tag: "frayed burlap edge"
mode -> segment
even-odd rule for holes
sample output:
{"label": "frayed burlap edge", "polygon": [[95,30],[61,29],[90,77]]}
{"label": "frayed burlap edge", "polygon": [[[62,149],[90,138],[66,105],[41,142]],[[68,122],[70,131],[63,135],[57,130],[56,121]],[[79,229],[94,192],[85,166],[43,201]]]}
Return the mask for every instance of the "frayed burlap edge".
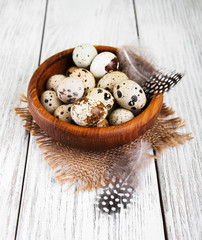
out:
{"label": "frayed burlap edge", "polygon": [[[29,111],[28,106],[21,108],[15,108],[16,114],[20,116],[25,123],[23,126],[35,137],[36,142],[41,150],[43,151],[44,157],[50,167],[55,170],[57,179],[61,185],[69,183],[68,189],[77,182],[79,186],[77,191],[97,189],[106,184],[106,174],[116,160],[116,159],[133,150],[139,141],[146,141],[152,144],[152,146],[159,154],[168,147],[175,147],[180,144],[184,144],[185,141],[192,139],[191,133],[181,133],[176,131],[186,125],[180,117],[170,118],[174,113],[173,109],[168,107],[164,102],[160,114],[153,127],[148,130],[143,136],[129,144],[109,150],[99,151],[87,151],[80,149],[73,148],[56,141],[50,137],[42,130],[40,128],[33,119]],[[27,103],[27,98],[22,93],[19,101]]]}

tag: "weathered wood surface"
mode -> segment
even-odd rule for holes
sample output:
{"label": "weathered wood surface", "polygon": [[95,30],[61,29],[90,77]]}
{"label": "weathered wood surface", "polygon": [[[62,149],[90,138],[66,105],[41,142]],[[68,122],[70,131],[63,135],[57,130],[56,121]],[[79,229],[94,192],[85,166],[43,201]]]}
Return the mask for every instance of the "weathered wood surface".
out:
{"label": "weathered wood surface", "polygon": [[[148,239],[151,235],[158,239],[164,239],[164,235],[155,168],[154,164],[149,168],[145,177],[142,188],[135,197],[135,202],[131,210],[116,217],[109,218],[105,215],[99,213],[93,206],[96,194],[95,192],[74,194],[74,189],[65,193],[54,179],[54,173],[43,160],[41,154],[33,141],[31,141],[23,195],[21,214],[19,220],[18,235],[18,239],[55,239],[56,237],[60,239],[133,239],[133,237],[140,239]],[[81,1],[63,1],[49,0],[42,52],[42,61],[55,53],[67,48],[73,47],[80,42],[88,42],[105,45],[117,46],[126,42],[131,41],[136,38],[136,28],[132,1],[111,1],[87,1],[82,8],[78,8]]]}
{"label": "weathered wood surface", "polygon": [[[53,0],[41,1],[9,1],[0,0],[0,44],[1,48],[0,57],[1,66],[0,75],[1,93],[0,160],[0,239],[15,239],[15,230],[17,239],[145,239],[202,239],[202,226],[201,201],[202,197],[201,182],[201,146],[202,130],[200,126],[202,108],[200,104],[202,97],[200,80],[202,76],[201,60],[202,30],[200,26],[202,19],[202,3],[198,0],[175,1],[145,0],[117,0],[89,0],[85,1],[79,0]],[[183,146],[176,149],[169,149],[157,162],[157,171],[154,163],[147,170],[141,184],[134,197],[135,201],[130,210],[112,218],[100,213],[93,205],[95,200],[96,192],[89,192],[74,194],[75,187],[66,192],[55,179],[55,173],[48,167],[32,136],[28,145],[29,138],[22,126],[21,120],[14,116],[13,107],[19,105],[18,97],[20,92],[26,92],[28,82],[38,63],[38,59],[44,60],[55,53],[74,46],[82,42],[88,42],[99,45],[109,45],[117,47],[125,43],[129,43],[137,38],[136,26],[141,41],[151,48],[151,52],[163,67],[185,71],[186,75],[181,83],[165,96],[165,101],[176,110],[177,115],[186,120],[187,126],[184,131],[192,131],[195,139]]]}
{"label": "weathered wood surface", "polygon": [[0,117],[1,121],[0,126],[0,239],[14,239],[18,216],[18,212],[22,187],[26,158],[28,135],[22,127],[22,121],[15,116],[14,110],[19,104],[19,94],[26,91],[27,86],[29,79],[37,65],[39,57],[45,6],[44,0],[37,4],[33,1],[6,1],[2,0],[0,3],[0,49],[0,87],[1,91],[0,98]]}
{"label": "weathered wood surface", "polygon": [[140,39],[147,44],[162,66],[172,69],[176,69],[185,72],[185,77],[181,83],[165,96],[165,101],[176,110],[176,115],[182,117],[186,122],[186,128],[182,131],[193,132],[194,140],[179,148],[168,150],[158,161],[158,170],[163,203],[163,210],[165,217],[165,222],[168,239],[202,239],[202,217],[201,213],[202,201],[202,190],[201,186],[202,178],[202,166],[201,162],[202,158],[201,144],[202,140],[202,130],[201,126],[202,108],[201,104],[202,100],[202,87],[201,83],[202,75],[201,48],[202,50],[202,30],[201,26],[202,18],[202,1],[191,1],[178,0],[165,1],[157,0],[153,1],[145,0],[143,5],[141,0],[136,0],[136,6]]}

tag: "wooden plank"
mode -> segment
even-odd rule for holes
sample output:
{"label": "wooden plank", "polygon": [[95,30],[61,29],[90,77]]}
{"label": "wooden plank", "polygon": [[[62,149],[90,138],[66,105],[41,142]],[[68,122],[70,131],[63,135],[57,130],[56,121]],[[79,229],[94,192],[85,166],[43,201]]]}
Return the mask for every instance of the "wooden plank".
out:
{"label": "wooden plank", "polygon": [[18,98],[20,93],[26,92],[28,81],[32,74],[38,63],[44,15],[45,1],[38,1],[38,5],[35,1],[8,1],[0,0],[0,27],[1,31],[0,38],[0,44],[1,48],[0,61],[1,66],[0,71],[0,86],[1,90],[0,99],[1,106],[0,117],[1,121],[0,128],[0,157],[1,155],[0,167],[0,239],[14,239],[17,221],[18,213],[25,163],[28,139],[28,135],[22,126],[22,121],[14,114],[14,108],[20,105]]}
{"label": "wooden plank", "polygon": [[201,174],[202,170],[201,160],[202,156],[201,146],[202,138],[201,120],[202,110],[201,104],[202,98],[202,88],[201,84],[202,72],[201,56],[202,40],[202,31],[201,27],[202,17],[202,1],[196,1],[183,0],[175,1],[163,1],[157,0],[153,1],[145,0],[143,5],[141,0],[136,0],[136,6],[140,36],[141,40],[150,46],[151,50],[163,67],[174,69],[185,70],[185,76],[182,82],[178,86],[165,96],[165,101],[176,110],[177,115],[186,120],[187,127],[183,131],[192,132],[195,139],[183,146],[176,149],[169,149],[158,161],[158,166],[162,196],[168,239],[202,239],[202,230],[201,225],[202,219],[201,208],[202,190],[201,186],[202,178]]}
{"label": "wooden plank", "polygon": [[[87,192],[74,194],[74,188],[65,193],[55,180],[54,172],[49,168],[46,162],[42,159],[42,155],[32,138],[28,161],[21,215],[19,220],[18,239],[107,239],[151,239],[151,235],[156,239],[164,239],[164,235],[162,222],[155,168],[154,163],[149,167],[143,179],[142,188],[140,188],[134,198],[135,202],[130,210],[114,217],[109,217],[98,212],[94,205],[96,192]],[[74,46],[79,43],[88,42],[95,44],[111,45],[116,46],[132,41],[136,36],[136,31],[132,0],[122,1],[97,1],[93,0],[85,1],[85,5],[82,0],[70,1],[62,0],[58,2],[57,0],[50,0],[48,6],[47,20],[45,28],[45,32],[42,55],[42,61],[57,52]]]}

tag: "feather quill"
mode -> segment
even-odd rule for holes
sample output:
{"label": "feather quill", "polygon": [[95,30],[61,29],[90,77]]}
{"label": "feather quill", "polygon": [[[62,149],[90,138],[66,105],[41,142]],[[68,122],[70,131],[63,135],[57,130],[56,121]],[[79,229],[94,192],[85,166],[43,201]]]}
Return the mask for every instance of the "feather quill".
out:
{"label": "feather quill", "polygon": [[144,52],[142,48],[129,45],[126,45],[118,49],[117,54],[120,63],[120,67],[123,72],[132,80],[138,83],[143,89],[148,99],[152,98],[154,94],[163,93],[168,91],[180,81],[184,75],[182,73],[178,73],[174,71],[169,73],[163,73],[155,68],[153,61],[149,58],[144,56]]}
{"label": "feather quill", "polygon": [[126,208],[132,199],[133,191],[137,188],[142,170],[146,168],[150,161],[151,157],[154,157],[149,153],[151,153],[152,147],[150,143],[146,142],[140,142],[134,150],[126,154],[116,161],[116,162],[112,167],[110,174],[110,179],[108,188],[104,189],[102,194],[99,197],[98,207],[102,211],[108,213],[116,213],[120,212],[121,207]]}

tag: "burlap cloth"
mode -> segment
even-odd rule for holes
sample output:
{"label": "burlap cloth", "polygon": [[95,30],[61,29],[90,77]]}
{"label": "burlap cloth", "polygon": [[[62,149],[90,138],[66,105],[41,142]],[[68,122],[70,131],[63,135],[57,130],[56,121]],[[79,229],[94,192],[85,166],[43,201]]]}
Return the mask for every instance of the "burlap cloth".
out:
{"label": "burlap cloth", "polygon": [[[178,117],[171,117],[175,112],[164,103],[161,110],[160,114],[153,127],[148,130],[144,135],[129,144],[109,150],[99,151],[87,151],[75,148],[73,148],[56,141],[50,137],[43,131],[40,128],[33,119],[30,113],[27,105],[22,108],[15,108],[16,114],[20,116],[25,123],[24,126],[35,138],[36,142],[41,150],[43,151],[44,157],[50,167],[56,171],[56,178],[61,184],[70,183],[70,187],[77,182],[79,184],[78,191],[83,190],[91,190],[99,188],[106,182],[106,174],[114,163],[116,159],[133,150],[138,142],[142,140],[152,143],[152,147],[156,151],[158,155],[162,153],[162,151],[168,147],[175,147],[183,143],[187,140],[192,139],[191,133],[183,133],[177,132],[178,129],[184,127],[185,125],[184,121]],[[21,95],[20,101],[27,103],[27,98],[23,95]]]}

